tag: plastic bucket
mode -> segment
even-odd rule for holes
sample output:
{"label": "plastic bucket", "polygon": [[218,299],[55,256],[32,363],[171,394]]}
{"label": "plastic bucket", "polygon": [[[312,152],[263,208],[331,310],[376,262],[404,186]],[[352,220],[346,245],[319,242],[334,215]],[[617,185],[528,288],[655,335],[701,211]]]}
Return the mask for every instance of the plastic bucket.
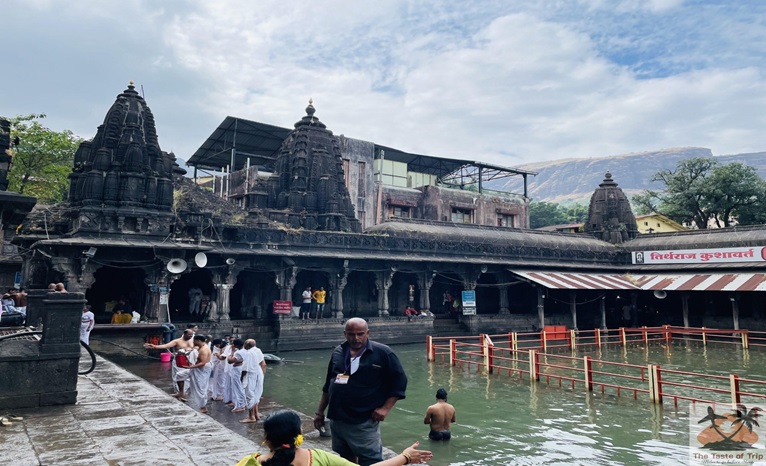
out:
{"label": "plastic bucket", "polygon": [[160,353],[160,361],[163,362],[170,362],[171,360],[171,353],[167,352],[162,352],[164,353]]}

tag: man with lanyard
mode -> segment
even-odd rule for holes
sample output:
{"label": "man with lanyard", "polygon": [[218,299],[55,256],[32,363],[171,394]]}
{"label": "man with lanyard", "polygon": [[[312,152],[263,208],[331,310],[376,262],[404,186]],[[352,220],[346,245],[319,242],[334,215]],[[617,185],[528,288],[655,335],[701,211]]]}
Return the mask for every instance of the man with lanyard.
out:
{"label": "man with lanyard", "polygon": [[382,460],[382,445],[379,423],[385,419],[398,400],[405,398],[407,378],[398,358],[388,346],[370,340],[367,322],[360,318],[351,318],[346,323],[344,332],[347,341],[335,348],[332,354],[314,423],[317,429],[323,427],[325,422],[324,410],[329,407],[327,417],[332,420],[332,449],[343,457],[362,466],[368,466]]}

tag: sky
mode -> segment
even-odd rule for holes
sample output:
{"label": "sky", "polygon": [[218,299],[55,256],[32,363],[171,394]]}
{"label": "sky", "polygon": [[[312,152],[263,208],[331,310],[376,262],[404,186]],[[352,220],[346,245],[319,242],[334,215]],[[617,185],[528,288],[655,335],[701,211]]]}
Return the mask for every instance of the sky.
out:
{"label": "sky", "polygon": [[708,147],[717,155],[766,151],[766,1],[760,0],[450,0],[198,1],[3,0],[0,12],[4,61],[0,75],[0,116],[46,113],[45,125],[55,130],[69,129],[85,139],[92,138],[115,98],[133,80],[154,113],[161,148],[187,160],[227,115],[289,128],[304,115],[309,98],[313,99],[317,117],[334,133],[420,154],[469,159],[510,166],[555,159],[597,157],[685,146]]}

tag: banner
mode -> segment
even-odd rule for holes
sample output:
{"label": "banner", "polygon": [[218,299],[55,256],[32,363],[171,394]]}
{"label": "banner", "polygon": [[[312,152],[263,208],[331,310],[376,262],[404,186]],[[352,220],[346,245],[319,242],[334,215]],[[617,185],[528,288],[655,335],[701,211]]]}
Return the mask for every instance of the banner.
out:
{"label": "banner", "polygon": [[632,252],[632,264],[696,264],[719,263],[756,262],[761,262],[766,261],[766,248],[762,247],[739,247],[735,248],[686,249],[675,250],[641,251]]}

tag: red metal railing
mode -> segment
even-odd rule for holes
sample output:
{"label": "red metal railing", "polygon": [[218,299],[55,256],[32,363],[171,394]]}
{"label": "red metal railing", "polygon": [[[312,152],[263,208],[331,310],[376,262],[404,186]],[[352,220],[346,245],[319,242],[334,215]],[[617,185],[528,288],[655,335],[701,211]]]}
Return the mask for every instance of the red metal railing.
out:
{"label": "red metal railing", "polygon": [[701,344],[716,343],[728,345],[755,346],[766,346],[766,332],[661,326],[657,327],[623,328],[610,331],[603,330],[556,332],[555,340],[545,332],[514,333],[453,338],[447,337],[427,337],[428,361],[435,361],[440,357],[443,363],[448,356],[450,366],[470,367],[475,364],[477,371],[483,369],[489,373],[525,376],[536,382],[557,383],[563,387],[565,382],[574,389],[581,384],[587,391],[599,390],[603,393],[612,389],[618,397],[627,392],[637,399],[640,394],[647,394],[652,402],[662,403],[664,399],[672,399],[677,406],[679,400],[694,402],[723,403],[762,402],[766,397],[766,380],[743,378],[736,374],[726,376],[666,369],[657,364],[639,365],[551,353],[550,351],[573,350],[614,345],[626,347],[659,344],[670,346],[674,344]]}

